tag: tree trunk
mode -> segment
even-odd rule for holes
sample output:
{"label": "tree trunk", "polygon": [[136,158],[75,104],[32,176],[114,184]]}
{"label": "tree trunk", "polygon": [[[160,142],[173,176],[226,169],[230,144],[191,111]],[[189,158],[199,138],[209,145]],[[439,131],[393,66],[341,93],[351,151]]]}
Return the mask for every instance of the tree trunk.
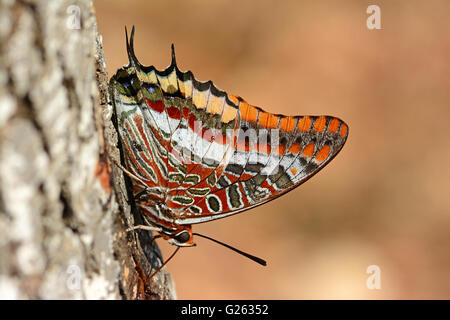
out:
{"label": "tree trunk", "polygon": [[126,232],[127,227],[140,222],[127,192],[129,185],[121,170],[111,164],[110,157],[120,160],[117,133],[111,121],[112,112],[108,92],[108,77],[106,73],[101,38],[97,32],[95,13],[90,0],[64,1],[0,0],[0,299],[172,299],[176,297],[171,278],[164,269],[149,280],[149,276],[161,263],[161,254],[148,232]]}

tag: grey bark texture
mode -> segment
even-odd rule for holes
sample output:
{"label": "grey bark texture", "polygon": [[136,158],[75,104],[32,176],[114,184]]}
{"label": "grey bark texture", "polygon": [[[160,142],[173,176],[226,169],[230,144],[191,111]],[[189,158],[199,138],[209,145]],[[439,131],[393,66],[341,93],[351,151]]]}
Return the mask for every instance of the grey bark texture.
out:
{"label": "grey bark texture", "polygon": [[110,157],[120,160],[117,135],[111,120],[112,110],[109,103],[108,84],[101,39],[97,32],[96,17],[90,0],[67,1],[59,0],[0,0],[0,299],[173,299],[177,296],[170,276],[164,269],[149,280],[149,276],[161,263],[161,254],[148,232],[126,232],[129,226],[140,222],[128,193],[129,182],[121,170],[111,164]]}

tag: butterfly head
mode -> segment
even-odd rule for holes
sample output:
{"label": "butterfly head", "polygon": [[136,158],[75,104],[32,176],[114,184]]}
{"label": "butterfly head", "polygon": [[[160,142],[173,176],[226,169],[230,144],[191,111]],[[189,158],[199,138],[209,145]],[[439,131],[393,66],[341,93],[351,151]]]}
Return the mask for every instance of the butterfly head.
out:
{"label": "butterfly head", "polygon": [[186,225],[184,226],[179,226],[179,227],[176,231],[169,234],[165,234],[162,236],[166,236],[168,238],[168,242],[174,245],[182,247],[189,247],[197,245],[194,242],[193,238],[192,229],[190,225]]}

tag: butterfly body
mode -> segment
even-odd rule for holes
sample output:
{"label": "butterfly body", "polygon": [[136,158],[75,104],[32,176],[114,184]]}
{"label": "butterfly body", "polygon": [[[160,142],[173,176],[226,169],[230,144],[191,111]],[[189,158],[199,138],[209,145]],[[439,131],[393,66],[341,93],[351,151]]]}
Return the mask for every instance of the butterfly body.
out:
{"label": "butterfly body", "polygon": [[203,82],[197,81],[191,72],[182,72],[178,69],[173,51],[171,65],[163,71],[141,65],[136,58],[133,49],[134,28],[127,49],[130,62],[112,77],[110,86],[126,168],[138,179],[133,179],[133,187],[137,205],[143,214],[145,221],[173,244],[180,246],[193,246],[192,225],[225,217],[256,207],[292,190],[310,178],[328,163],[343,147],[348,135],[348,127],[341,119],[329,116],[288,116],[272,114],[249,104],[243,99],[220,90],[211,81]]}

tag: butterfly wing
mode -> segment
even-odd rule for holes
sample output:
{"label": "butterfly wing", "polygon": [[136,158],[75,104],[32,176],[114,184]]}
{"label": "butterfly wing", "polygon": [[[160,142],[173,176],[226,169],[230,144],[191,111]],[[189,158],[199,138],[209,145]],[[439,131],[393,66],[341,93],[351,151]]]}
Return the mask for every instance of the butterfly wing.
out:
{"label": "butterfly wing", "polygon": [[134,175],[140,178],[143,183],[139,185],[141,188],[148,187],[158,187],[165,179],[158,165],[157,159],[157,155],[162,152],[158,139],[160,133],[149,123],[154,121],[145,120],[142,106],[142,101],[139,101],[137,92],[140,90],[133,79],[133,71],[129,69],[121,69],[113,78],[110,86],[117,116],[119,135],[121,139],[126,165],[129,171]]}
{"label": "butterfly wing", "polygon": [[[169,207],[176,215],[178,224],[193,224],[213,220],[244,211],[274,199],[300,185],[324,167],[342,149],[348,134],[348,127],[341,119],[328,116],[287,116],[270,114],[257,107],[250,105],[240,97],[229,95],[218,89],[211,83],[204,84],[198,81],[190,74],[185,74],[178,84],[189,82],[193,95],[185,94],[185,99],[192,99],[195,119],[199,124],[197,129],[193,126],[184,126],[186,131],[178,137],[172,137],[172,144],[181,145],[177,140],[187,136],[191,142],[190,152],[193,154],[187,172],[179,185],[169,190],[166,202]],[[203,95],[203,99],[194,99],[199,94]],[[213,104],[223,106],[216,109]],[[204,119],[215,119],[209,123]]]}
{"label": "butterfly wing", "polygon": [[341,119],[328,116],[288,116],[271,114],[215,87],[211,81],[203,82],[197,81],[191,72],[181,72],[177,67],[173,50],[171,65],[164,71],[142,66],[133,54],[133,31],[127,48],[130,64],[116,74],[113,87],[120,95],[116,105],[123,122],[119,127],[126,151],[128,164],[134,174],[144,179],[148,186],[157,189],[158,196],[162,197],[177,224],[192,224],[213,220],[244,211],[274,199],[300,185],[324,167],[342,149],[348,134],[348,127]]}
{"label": "butterfly wing", "polygon": [[[348,126],[338,118],[327,116],[301,116],[291,117],[269,114],[257,108],[247,105],[241,100],[239,108],[239,131],[236,142],[232,147],[232,155],[221,172],[215,184],[206,195],[198,199],[183,212],[177,220],[178,224],[190,224],[203,222],[224,217],[244,211],[274,199],[294,189],[310,178],[332,160],[341,149],[345,142],[348,134]],[[254,130],[254,136],[247,134],[250,130]],[[249,117],[249,110],[256,116]],[[246,139],[249,135],[254,140]]]}

